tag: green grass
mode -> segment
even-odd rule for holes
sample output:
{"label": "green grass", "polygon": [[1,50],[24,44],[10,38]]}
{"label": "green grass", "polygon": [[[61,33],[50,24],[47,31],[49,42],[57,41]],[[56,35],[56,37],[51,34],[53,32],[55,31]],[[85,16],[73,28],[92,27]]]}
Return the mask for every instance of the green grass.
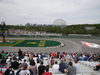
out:
{"label": "green grass", "polygon": [[[25,40],[11,40],[9,41],[14,41],[14,43],[10,43],[4,42],[6,43],[0,43],[0,46],[8,46],[12,47],[17,44]],[[7,39],[6,41],[8,41]]]}
{"label": "green grass", "polygon": [[9,41],[14,41],[14,43],[0,43],[0,46],[4,46],[17,47],[51,47],[60,45],[61,43],[57,41],[47,40],[11,40]]}
{"label": "green grass", "polygon": [[57,46],[61,44],[60,42],[56,41],[47,40],[45,46],[46,47],[48,47]]}
{"label": "green grass", "polygon": [[[20,43],[15,45],[14,47],[37,47],[37,45],[38,45],[40,41],[38,40],[24,40],[24,41]],[[36,42],[36,44],[32,44],[32,42]]]}

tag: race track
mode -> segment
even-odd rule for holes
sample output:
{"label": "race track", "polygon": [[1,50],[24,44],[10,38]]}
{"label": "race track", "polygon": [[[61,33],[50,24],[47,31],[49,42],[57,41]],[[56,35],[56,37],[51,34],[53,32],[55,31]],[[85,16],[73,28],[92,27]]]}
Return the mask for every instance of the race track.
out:
{"label": "race track", "polygon": [[[22,51],[27,52],[35,52],[33,53],[42,52],[49,52],[47,53],[52,52],[58,52],[56,51],[63,52],[73,53],[78,52],[100,52],[100,48],[91,48],[84,46],[83,47],[81,41],[87,41],[85,42],[95,43],[100,45],[100,40],[98,39],[70,39],[64,38],[66,39],[62,38],[28,38],[25,40],[30,40],[28,39],[35,40],[54,40],[59,41],[65,44],[65,46],[63,47],[49,48],[41,47],[43,48],[34,47],[4,47],[0,46],[0,51],[4,50],[8,52],[12,52],[10,51],[14,52],[18,52],[18,49],[20,48]],[[24,38],[8,38],[11,39],[26,39]]]}

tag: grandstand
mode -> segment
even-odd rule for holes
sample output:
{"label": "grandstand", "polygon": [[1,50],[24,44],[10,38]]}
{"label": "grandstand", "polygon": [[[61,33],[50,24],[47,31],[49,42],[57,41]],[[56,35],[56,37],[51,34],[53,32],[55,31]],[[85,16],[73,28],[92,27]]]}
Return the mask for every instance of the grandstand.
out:
{"label": "grandstand", "polygon": [[36,31],[30,31],[22,30],[18,29],[20,30],[9,29],[8,32],[9,32],[9,36],[36,36],[34,37],[38,36],[51,37],[49,36],[56,37],[61,37],[62,35],[63,34],[53,33],[49,33]]}
{"label": "grandstand", "polygon": [[91,37],[93,35],[89,34],[85,35],[81,34],[68,34],[69,37]]}

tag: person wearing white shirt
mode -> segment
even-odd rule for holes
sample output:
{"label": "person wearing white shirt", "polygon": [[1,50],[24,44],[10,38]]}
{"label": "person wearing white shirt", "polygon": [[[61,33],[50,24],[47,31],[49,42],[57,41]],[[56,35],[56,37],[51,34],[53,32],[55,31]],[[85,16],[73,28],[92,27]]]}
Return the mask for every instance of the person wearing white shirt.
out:
{"label": "person wearing white shirt", "polygon": [[76,69],[76,74],[80,73],[79,72],[79,64],[75,59],[74,63],[75,61],[75,65],[74,65]]}
{"label": "person wearing white shirt", "polygon": [[55,61],[55,63],[52,67],[53,73],[58,73],[59,71],[59,66],[57,61]]}

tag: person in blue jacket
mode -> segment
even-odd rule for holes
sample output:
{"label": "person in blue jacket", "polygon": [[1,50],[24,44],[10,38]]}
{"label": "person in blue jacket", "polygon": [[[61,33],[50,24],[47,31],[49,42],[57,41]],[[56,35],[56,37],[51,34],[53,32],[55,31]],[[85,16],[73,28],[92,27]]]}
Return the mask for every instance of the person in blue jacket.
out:
{"label": "person in blue jacket", "polygon": [[64,69],[66,69],[66,65],[63,61],[62,59],[61,62],[59,65],[60,68],[58,69],[63,73],[65,73]]}

